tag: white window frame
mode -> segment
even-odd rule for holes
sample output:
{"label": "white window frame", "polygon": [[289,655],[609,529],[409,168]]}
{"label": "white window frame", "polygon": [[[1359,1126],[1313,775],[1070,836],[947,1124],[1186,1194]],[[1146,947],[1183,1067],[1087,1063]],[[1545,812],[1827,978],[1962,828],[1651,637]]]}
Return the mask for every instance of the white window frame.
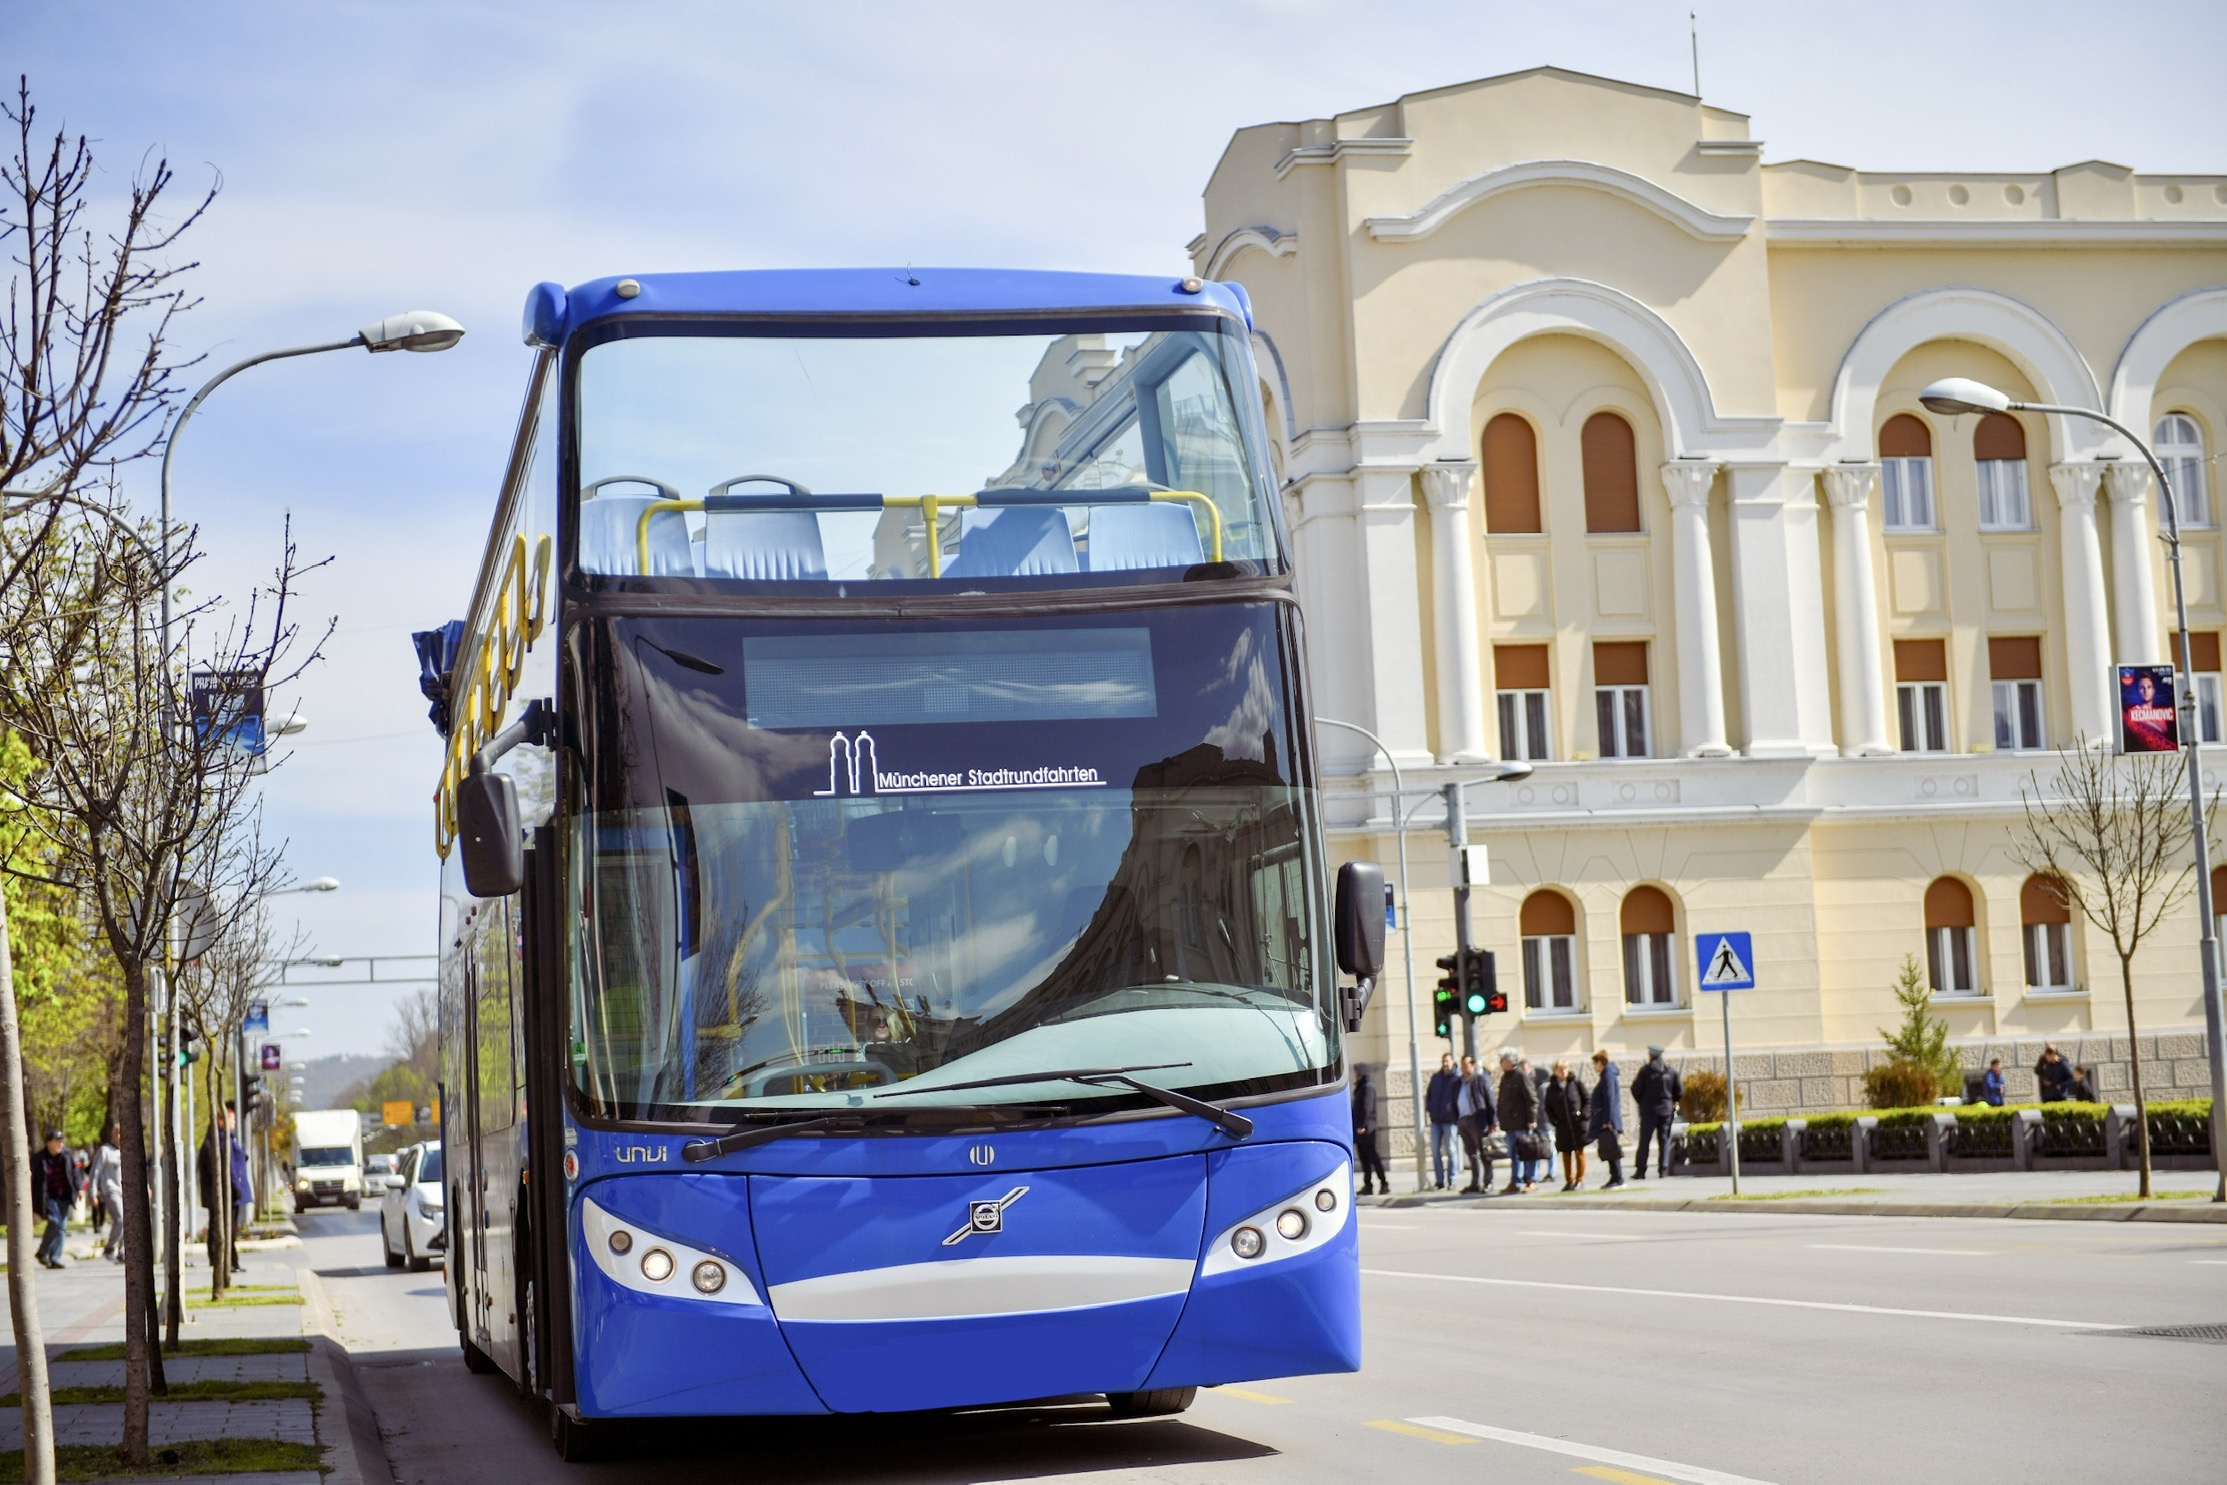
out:
{"label": "white window frame", "polygon": [[2192,678],[2193,682],[2198,740],[2203,743],[2219,743],[2227,740],[2227,732],[2223,732],[2223,718],[2227,718],[2227,689],[2219,672],[2198,672]]}
{"label": "white window frame", "polygon": [[2175,497],[2178,523],[2184,527],[2210,527],[2213,523],[2206,477],[2207,467],[2201,426],[2191,414],[2171,411],[2159,419],[2153,431],[2153,451],[2168,473]]}
{"label": "white window frame", "polygon": [[1551,693],[1544,689],[1503,689],[1496,692],[1496,699],[1503,760],[1544,761],[1552,758],[1552,726]]}
{"label": "white window frame", "polygon": [[1547,1015],[1583,1013],[1576,965],[1576,941],[1574,935],[1535,935],[1522,938],[1521,949],[1526,1013]]}
{"label": "white window frame", "polygon": [[2034,529],[2026,463],[2023,459],[1977,460],[1980,527],[1982,531],[2029,531]]}
{"label": "white window frame", "polygon": [[1604,758],[1645,758],[1651,756],[1652,731],[1650,687],[1646,684],[1599,686],[1595,688],[1596,716],[1600,733],[1600,756]]}
{"label": "white window frame", "polygon": [[1677,968],[1679,959],[1675,934],[1668,933],[1622,935],[1625,999],[1627,1006],[1639,1009],[1670,1009],[1680,1006]]}
{"label": "white window frame", "polygon": [[2046,731],[2040,680],[2031,678],[1991,681],[1995,744],[1997,751],[2033,751],[2046,747]]}
{"label": "white window frame", "polygon": [[1890,532],[1928,532],[1937,530],[1931,456],[1901,456],[1881,459],[1883,529]]}
{"label": "white window frame", "polygon": [[2032,923],[2023,925],[2025,977],[2028,991],[2038,993],[2067,993],[2075,989],[2071,923],[2065,922],[2052,924]]}
{"label": "white window frame", "polygon": [[1935,997],[1969,997],[1981,994],[1977,978],[1976,931],[1971,925],[1959,927],[1936,927],[1927,931],[1929,985]]}
{"label": "white window frame", "polygon": [[1897,682],[1896,689],[1900,750],[1906,752],[1948,752],[1947,689],[1944,682],[1920,682]]}

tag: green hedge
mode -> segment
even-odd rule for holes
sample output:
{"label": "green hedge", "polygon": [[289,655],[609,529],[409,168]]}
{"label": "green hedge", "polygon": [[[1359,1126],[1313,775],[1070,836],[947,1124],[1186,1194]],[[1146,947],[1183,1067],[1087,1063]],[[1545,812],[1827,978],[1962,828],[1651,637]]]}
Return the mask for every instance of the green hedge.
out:
{"label": "green hedge", "polygon": [[1804,1118],[1807,1128],[1814,1130],[1845,1128],[1852,1127],[1862,1114],[1852,1111],[1842,1111],[1798,1116]]}
{"label": "green hedge", "polygon": [[2152,1101],[2147,1104],[2146,1111],[2150,1116],[2186,1116],[2208,1121],[2211,1115],[2212,1099],[2208,1098],[2161,1101]]}
{"label": "green hedge", "polygon": [[2063,1120],[2102,1121],[2108,1113],[2110,1106],[2102,1103],[2093,1103],[2061,1101],[2038,1106],[2044,1120]]}

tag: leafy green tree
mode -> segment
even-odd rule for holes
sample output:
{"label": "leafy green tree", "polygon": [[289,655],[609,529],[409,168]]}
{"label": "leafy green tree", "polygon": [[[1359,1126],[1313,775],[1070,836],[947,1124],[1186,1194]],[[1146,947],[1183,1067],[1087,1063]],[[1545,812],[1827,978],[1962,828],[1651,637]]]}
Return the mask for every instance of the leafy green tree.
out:
{"label": "leafy green tree", "polygon": [[1961,1063],[1955,1051],[1948,1046],[1948,1023],[1931,1010],[1932,992],[1915,957],[1906,955],[1893,990],[1904,1016],[1895,1030],[1880,1029],[1892,1060],[1927,1071],[1938,1092],[1954,1092],[1963,1088]]}

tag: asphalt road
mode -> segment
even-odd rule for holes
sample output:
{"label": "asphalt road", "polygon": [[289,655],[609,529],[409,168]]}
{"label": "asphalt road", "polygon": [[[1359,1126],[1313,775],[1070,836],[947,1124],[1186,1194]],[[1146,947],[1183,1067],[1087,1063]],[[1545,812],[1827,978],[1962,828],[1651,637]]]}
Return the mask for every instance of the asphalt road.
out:
{"label": "asphalt road", "polygon": [[1250,1482],[1331,1481],[1687,1481],[1702,1485],[1962,1478],[2213,1481],[2227,1474],[2227,1345],[2115,1333],[2137,1327],[2227,1323],[2227,1230],[2162,1225],[1586,1212],[1538,1196],[1477,1208],[1368,1211],[1361,1215],[1368,1360],[1359,1375],[1288,1379],[1205,1392],[1182,1419],[1114,1422],[1094,1403],[945,1416],[646,1425],[620,1460],[567,1467],[552,1456],[541,1420],[502,1378],[466,1374],[445,1312],[440,1276],[386,1271],[372,1213],[310,1213],[298,1259],[318,1271],[383,1433],[398,1485],[533,1482],[919,1482],[1037,1480]]}

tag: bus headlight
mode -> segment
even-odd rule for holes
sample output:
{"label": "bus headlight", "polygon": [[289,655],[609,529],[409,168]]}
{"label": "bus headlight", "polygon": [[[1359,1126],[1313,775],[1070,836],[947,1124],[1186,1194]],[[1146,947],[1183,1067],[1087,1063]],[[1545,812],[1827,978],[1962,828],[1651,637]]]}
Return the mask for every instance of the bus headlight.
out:
{"label": "bus headlight", "polygon": [[1206,1250],[1198,1272],[1201,1279],[1299,1256],[1328,1245],[1346,1229],[1351,1206],[1337,1194],[1350,1186],[1350,1164],[1342,1164],[1282,1199],[1236,1221],[1223,1230]]}
{"label": "bus headlight", "polygon": [[[668,1234],[645,1230],[619,1218],[591,1198],[581,1197],[576,1204],[580,1240],[587,1260],[611,1283],[644,1296],[654,1296],[665,1303],[760,1307],[765,1303],[744,1268],[727,1255],[691,1245]],[[684,1272],[689,1278],[686,1286],[671,1282]],[[736,1236],[745,1244],[750,1240],[746,1230]]]}
{"label": "bus headlight", "polygon": [[1279,1235],[1288,1241],[1296,1242],[1306,1235],[1308,1228],[1308,1221],[1304,1213],[1296,1208],[1288,1208],[1279,1214],[1276,1220],[1276,1228]]}
{"label": "bus headlight", "polygon": [[1230,1243],[1231,1250],[1241,1259],[1255,1259],[1265,1250],[1266,1242],[1264,1235],[1255,1227],[1248,1225],[1238,1227],[1231,1236]]}
{"label": "bus headlight", "polygon": [[712,1260],[704,1260],[696,1265],[692,1273],[692,1282],[698,1292],[706,1295],[717,1294],[726,1284],[726,1274],[723,1266]]}
{"label": "bus headlight", "polygon": [[613,1253],[623,1255],[629,1252],[633,1245],[632,1234],[623,1228],[613,1230],[608,1237],[608,1246]]}
{"label": "bus headlight", "polygon": [[672,1255],[663,1248],[653,1248],[644,1254],[640,1262],[641,1271],[644,1277],[654,1283],[662,1283],[672,1275],[675,1265]]}

